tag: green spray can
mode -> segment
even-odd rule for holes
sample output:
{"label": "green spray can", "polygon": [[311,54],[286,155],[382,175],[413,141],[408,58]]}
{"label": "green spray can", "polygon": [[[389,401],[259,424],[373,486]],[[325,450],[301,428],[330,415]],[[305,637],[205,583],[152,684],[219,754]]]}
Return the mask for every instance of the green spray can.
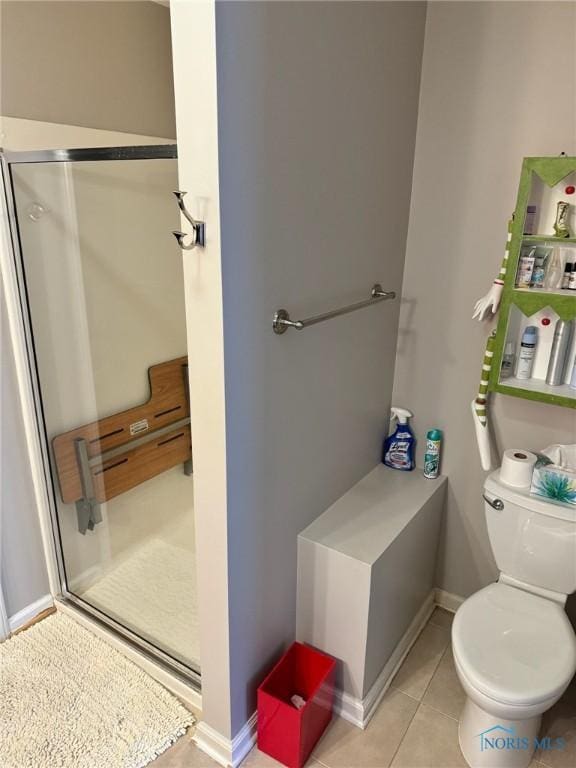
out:
{"label": "green spray can", "polygon": [[424,460],[424,477],[432,479],[437,478],[439,474],[440,456],[440,451],[442,439],[442,434],[441,430],[435,428],[428,431],[426,438],[426,446]]}

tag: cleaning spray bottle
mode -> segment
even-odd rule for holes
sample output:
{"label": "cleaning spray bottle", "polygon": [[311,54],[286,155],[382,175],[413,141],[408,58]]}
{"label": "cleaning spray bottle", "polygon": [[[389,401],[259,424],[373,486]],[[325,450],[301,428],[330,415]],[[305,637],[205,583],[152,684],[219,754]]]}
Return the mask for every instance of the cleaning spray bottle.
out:
{"label": "cleaning spray bottle", "polygon": [[414,435],[408,423],[408,419],[414,415],[406,409],[395,407],[391,407],[391,419],[397,419],[398,423],[394,432],[385,439],[384,443],[382,460],[385,465],[391,468],[406,471],[410,471],[414,469],[415,465],[414,457],[415,441]]}

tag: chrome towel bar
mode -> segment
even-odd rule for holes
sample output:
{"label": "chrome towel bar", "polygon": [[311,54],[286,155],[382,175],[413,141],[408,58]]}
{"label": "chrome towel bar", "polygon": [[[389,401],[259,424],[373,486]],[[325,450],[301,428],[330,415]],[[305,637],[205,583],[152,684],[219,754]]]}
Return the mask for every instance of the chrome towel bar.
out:
{"label": "chrome towel bar", "polygon": [[396,293],[393,291],[384,291],[378,282],[372,288],[370,298],[347,306],[342,308],[330,311],[301,320],[294,321],[290,319],[288,311],[284,309],[280,309],[274,314],[273,323],[273,329],[276,334],[282,334],[289,328],[293,328],[301,330],[307,327],[342,315],[347,314],[382,301],[389,300],[396,298]]}

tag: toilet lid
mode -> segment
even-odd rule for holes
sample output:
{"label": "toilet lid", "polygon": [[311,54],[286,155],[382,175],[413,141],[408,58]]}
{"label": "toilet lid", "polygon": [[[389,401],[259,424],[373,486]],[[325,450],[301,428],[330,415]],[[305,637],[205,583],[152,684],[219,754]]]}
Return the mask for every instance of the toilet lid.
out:
{"label": "toilet lid", "polygon": [[552,601],[497,582],[480,591],[465,601],[459,609],[454,620],[452,632],[453,652],[467,680],[482,693],[502,703],[523,706],[537,704],[562,692],[576,671],[576,637],[562,606]]}

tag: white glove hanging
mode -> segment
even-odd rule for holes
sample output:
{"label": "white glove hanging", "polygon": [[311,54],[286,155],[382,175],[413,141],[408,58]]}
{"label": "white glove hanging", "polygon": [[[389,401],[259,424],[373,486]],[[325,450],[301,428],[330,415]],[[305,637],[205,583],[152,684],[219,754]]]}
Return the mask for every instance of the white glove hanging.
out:
{"label": "white glove hanging", "polygon": [[472,318],[481,322],[486,319],[494,317],[498,310],[503,290],[503,282],[499,280],[495,280],[488,293],[476,302]]}

